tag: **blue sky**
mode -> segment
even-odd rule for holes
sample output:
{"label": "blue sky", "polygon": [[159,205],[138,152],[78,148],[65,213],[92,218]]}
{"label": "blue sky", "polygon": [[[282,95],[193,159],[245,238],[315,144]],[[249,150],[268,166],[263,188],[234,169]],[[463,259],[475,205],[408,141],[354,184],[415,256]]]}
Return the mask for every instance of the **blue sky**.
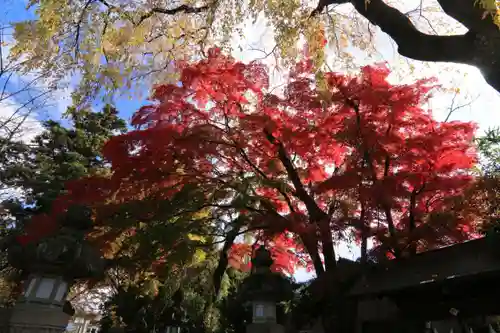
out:
{"label": "blue sky", "polygon": [[[5,5],[0,11],[0,25],[36,18],[33,8],[26,11],[27,0],[4,0]],[[70,90],[66,90],[55,94],[54,99],[47,107],[36,115],[37,120],[44,120],[48,118],[59,119],[67,106],[71,105],[71,101]],[[114,103],[119,111],[121,116],[125,119],[129,120],[133,113],[143,105],[149,102],[145,99],[130,99],[126,97],[119,97],[114,99]],[[16,77],[10,80],[8,88],[12,92],[16,91],[16,87],[21,87],[26,83],[27,79],[22,77]],[[13,98],[15,103],[19,104],[23,104],[28,98],[27,94],[18,94]],[[97,110],[104,105],[101,101],[96,100],[91,107]],[[71,84],[76,84],[78,81],[78,76],[71,79]],[[140,95],[148,97],[149,92],[145,91]],[[0,80],[0,86],[5,81]]]}

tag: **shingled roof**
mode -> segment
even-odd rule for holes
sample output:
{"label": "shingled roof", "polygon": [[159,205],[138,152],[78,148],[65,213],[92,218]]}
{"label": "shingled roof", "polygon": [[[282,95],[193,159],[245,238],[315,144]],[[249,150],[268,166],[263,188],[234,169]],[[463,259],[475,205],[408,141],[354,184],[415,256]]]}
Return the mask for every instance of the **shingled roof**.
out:
{"label": "shingled roof", "polygon": [[385,293],[426,284],[431,284],[481,274],[500,272],[500,236],[489,236],[483,238],[469,241],[459,244],[421,253],[413,257],[405,259],[393,260],[383,264],[376,265],[366,270],[362,276],[354,285],[350,292],[351,296],[365,296]]}

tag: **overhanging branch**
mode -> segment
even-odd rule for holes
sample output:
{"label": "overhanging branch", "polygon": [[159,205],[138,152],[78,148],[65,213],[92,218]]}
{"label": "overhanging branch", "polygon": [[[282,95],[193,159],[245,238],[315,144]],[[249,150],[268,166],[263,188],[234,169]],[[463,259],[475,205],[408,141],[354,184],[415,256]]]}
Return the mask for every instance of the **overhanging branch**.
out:
{"label": "overhanging branch", "polygon": [[470,30],[477,31],[498,30],[490,17],[484,17],[485,10],[481,6],[477,0],[437,0],[445,13],[463,25]]}
{"label": "overhanging branch", "polygon": [[86,14],[89,7],[95,0],[88,0],[85,4],[80,15],[77,24],[76,22],[75,42],[74,41],[75,49],[75,58],[77,59],[79,55],[80,37],[81,31],[81,27]]}
{"label": "overhanging branch", "polygon": [[273,144],[277,145],[279,158],[283,164],[287,172],[288,176],[295,188],[295,193],[296,197],[300,199],[305,205],[307,210],[311,218],[315,223],[327,217],[326,213],[320,208],[311,196],[305,189],[299,176],[297,171],[294,167],[282,143],[277,140],[266,128],[264,132],[269,142]]}
{"label": "overhanging branch", "polygon": [[311,15],[316,15],[329,5],[336,4],[351,3],[358,12],[392,38],[398,46],[398,52],[402,55],[412,59],[423,61],[460,63],[477,67],[483,75],[487,83],[500,93],[500,31],[491,18],[483,15],[486,11],[479,7],[476,0],[437,0],[446,14],[458,21],[468,28],[468,32],[462,35],[450,35],[446,36],[430,35],[419,31],[405,14],[387,4],[382,0],[319,0],[319,4]]}
{"label": "overhanging branch", "polygon": [[394,40],[398,46],[398,50],[401,55],[417,60],[425,61],[446,62],[453,62],[474,65],[473,56],[475,33],[470,32],[464,35],[448,36],[441,36],[425,34],[417,29],[412,23],[407,16],[398,10],[388,5],[382,0],[354,0],[350,1],[342,0],[328,0],[321,1],[315,13],[319,12],[325,7],[331,4],[348,3],[352,3],[356,10],[373,24],[378,26]]}
{"label": "overhanging branch", "polygon": [[199,7],[193,7],[186,5],[182,5],[180,6],[172,9],[168,9],[157,7],[152,8],[151,10],[141,16],[138,21],[135,25],[139,25],[145,20],[149,18],[155,14],[156,13],[171,15],[174,15],[178,13],[183,13],[192,14],[201,13],[208,10],[210,6],[207,5]]}

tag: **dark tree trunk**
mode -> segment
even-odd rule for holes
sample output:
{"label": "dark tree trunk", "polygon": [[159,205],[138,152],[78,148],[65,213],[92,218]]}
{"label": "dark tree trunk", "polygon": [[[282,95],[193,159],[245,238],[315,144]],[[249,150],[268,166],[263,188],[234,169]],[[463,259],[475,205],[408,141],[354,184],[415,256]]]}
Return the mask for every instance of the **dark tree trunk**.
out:
{"label": "dark tree trunk", "polygon": [[325,218],[319,222],[319,226],[321,238],[323,254],[324,255],[325,269],[327,271],[331,271],[336,269],[336,264],[337,264],[335,256],[335,251],[333,241],[333,237],[331,229],[329,220]]}
{"label": "dark tree trunk", "polygon": [[362,265],[365,265],[367,261],[368,250],[367,246],[368,234],[368,226],[366,225],[365,216],[365,209],[363,203],[361,206],[360,222],[361,234],[361,254],[360,261]]}
{"label": "dark tree trunk", "polygon": [[316,274],[318,277],[322,275],[325,271],[322,261],[319,255],[318,246],[317,241],[311,241],[310,239],[311,235],[301,235],[301,239],[305,247],[313,262],[313,264]]}
{"label": "dark tree trunk", "polygon": [[231,231],[229,231],[220,254],[218,264],[213,274],[213,294],[212,301],[215,301],[220,291],[222,280],[228,264],[228,253],[234,243],[234,239],[235,240],[240,231],[240,227],[235,225]]}
{"label": "dark tree trunk", "polygon": [[486,80],[495,90],[500,91],[500,31],[490,16],[483,18],[484,10],[478,5],[476,0],[437,0],[445,13],[465,26],[469,31],[462,35],[450,35],[446,36],[432,35],[421,32],[416,28],[405,14],[390,6],[383,0],[320,0],[317,8],[312,14],[318,14],[326,7],[332,4],[351,3],[359,13],[390,36],[398,46],[398,52],[402,55],[416,60],[438,62],[449,62],[465,64],[477,67],[482,73]]}
{"label": "dark tree trunk", "polygon": [[221,287],[222,280],[228,264],[228,252],[234,243],[234,239],[235,240],[240,231],[240,225],[237,221],[231,230],[230,230],[227,236],[220,254],[217,266],[213,274],[213,289],[211,297],[207,301],[204,307],[205,320],[203,323],[203,330],[207,332],[210,331],[205,327],[205,322],[208,320],[212,313],[214,304],[219,294]]}
{"label": "dark tree trunk", "polygon": [[415,190],[411,193],[410,202],[409,224],[409,240],[408,251],[407,251],[409,256],[413,256],[417,254],[417,241],[418,240],[414,239],[414,234],[416,227],[415,209],[416,203],[416,192]]}

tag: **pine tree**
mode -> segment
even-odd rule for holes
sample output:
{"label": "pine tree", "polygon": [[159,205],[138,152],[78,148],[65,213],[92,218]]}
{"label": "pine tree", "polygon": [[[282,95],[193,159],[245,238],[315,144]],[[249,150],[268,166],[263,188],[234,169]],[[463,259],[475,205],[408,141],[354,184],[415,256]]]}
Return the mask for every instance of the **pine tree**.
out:
{"label": "pine tree", "polygon": [[101,154],[101,150],[105,142],[112,136],[126,131],[126,122],[119,118],[117,110],[107,104],[100,113],[89,110],[78,111],[71,106],[67,111],[68,119],[73,122],[72,128],[65,127],[59,121],[49,120],[43,123],[44,131],[30,143],[16,142],[11,144],[3,158],[0,177],[0,181],[7,186],[20,189],[22,193],[21,203],[32,206],[26,210],[33,214],[50,211],[52,201],[64,192],[64,185],[68,180],[77,179],[85,176],[102,174],[107,172],[106,164]]}
{"label": "pine tree", "polygon": [[108,168],[101,154],[102,145],[113,135],[122,134],[127,130],[125,121],[119,118],[117,110],[108,104],[99,112],[94,112],[90,110],[82,110],[78,111],[72,107],[68,108],[67,113],[68,118],[72,123],[72,127],[65,127],[60,121],[48,120],[43,123],[44,130],[30,142],[7,142],[5,151],[0,160],[0,182],[4,188],[17,189],[15,196],[11,196],[2,202],[0,216],[2,223],[2,275],[17,282],[21,277],[18,272],[11,269],[6,259],[4,250],[12,236],[20,232],[32,217],[51,210],[53,200],[65,192],[64,185],[66,181],[80,178],[87,175],[96,175],[105,174]]}

